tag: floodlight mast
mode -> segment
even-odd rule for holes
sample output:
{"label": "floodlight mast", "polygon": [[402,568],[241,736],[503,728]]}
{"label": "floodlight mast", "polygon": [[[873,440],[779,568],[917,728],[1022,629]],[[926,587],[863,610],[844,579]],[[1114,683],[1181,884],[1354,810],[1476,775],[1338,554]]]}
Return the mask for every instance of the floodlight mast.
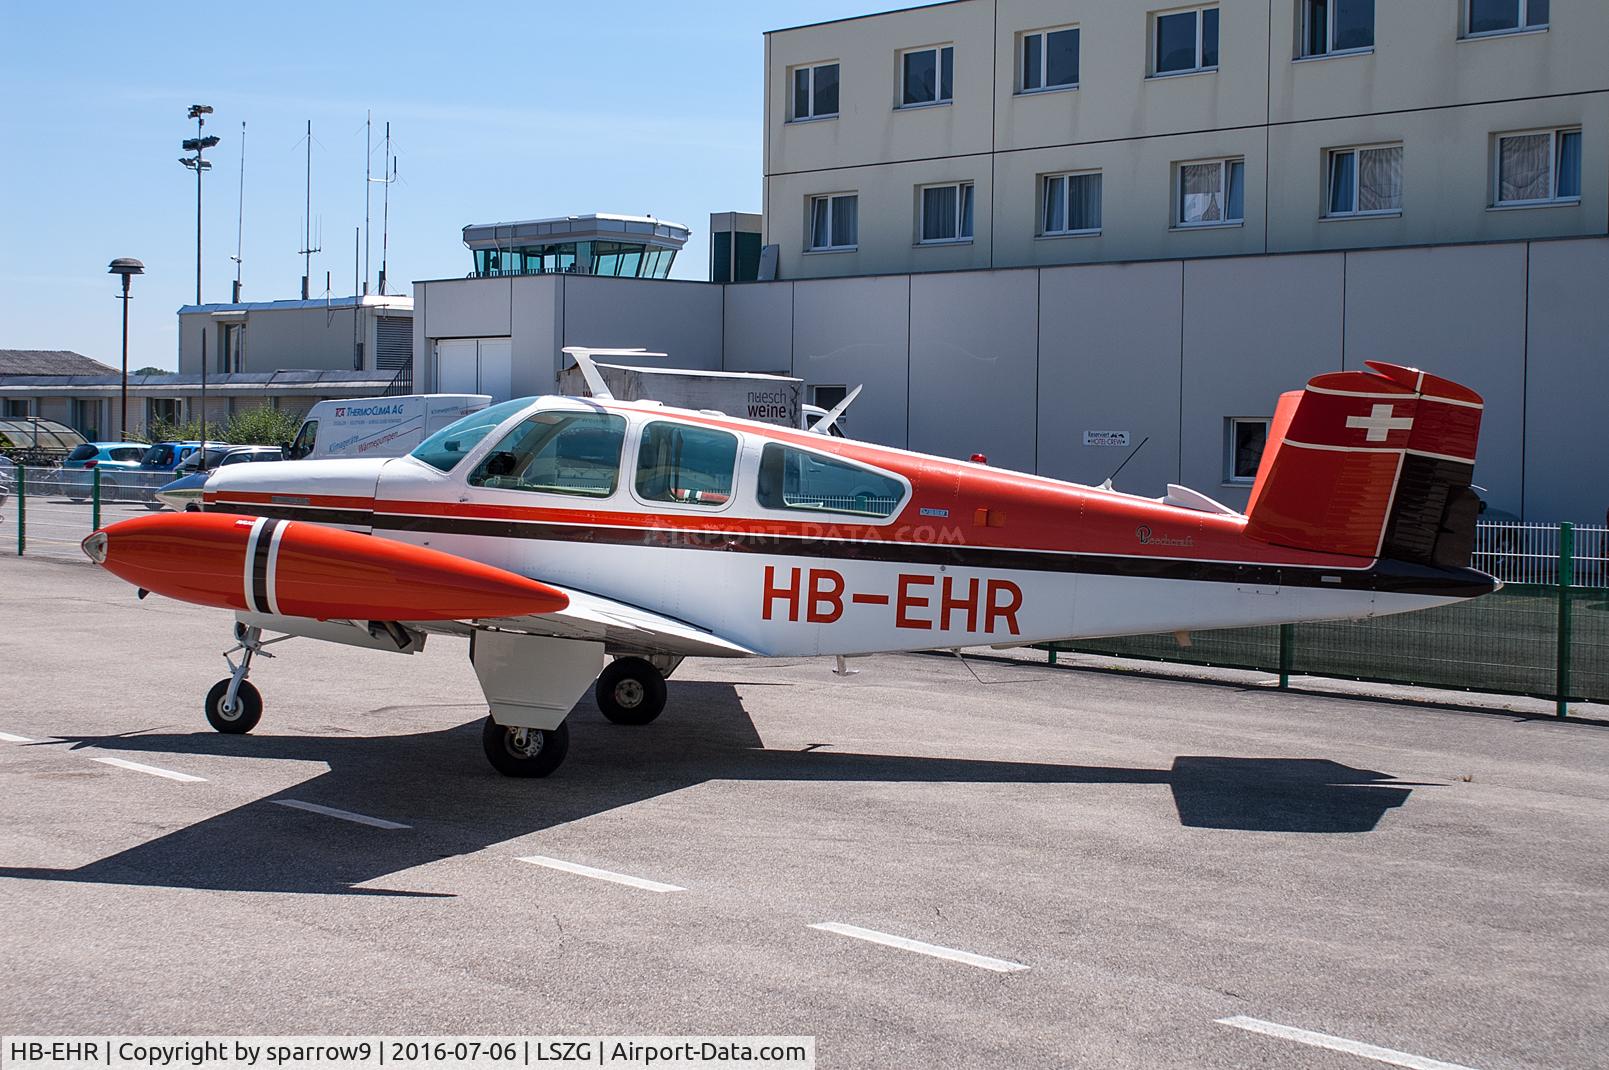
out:
{"label": "floodlight mast", "polygon": [[209,105],[195,104],[188,109],[188,117],[198,122],[197,137],[182,141],[183,150],[194,155],[180,158],[181,164],[195,172],[197,180],[196,246],[196,287],[195,304],[199,306],[202,302],[202,178],[204,171],[211,168],[211,163],[203,158],[204,151],[218,144],[220,139],[216,136],[203,136],[205,115],[213,113],[214,109]]}

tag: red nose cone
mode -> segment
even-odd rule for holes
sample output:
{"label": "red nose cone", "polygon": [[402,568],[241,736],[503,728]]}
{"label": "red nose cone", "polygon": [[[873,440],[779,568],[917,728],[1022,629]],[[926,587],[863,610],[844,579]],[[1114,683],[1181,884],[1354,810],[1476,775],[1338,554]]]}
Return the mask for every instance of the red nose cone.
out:
{"label": "red nose cone", "polygon": [[568,606],[565,592],[517,574],[432,549],[306,523],[211,513],[164,513],[122,521],[98,531],[84,541],[85,554],[122,579],[153,592],[193,603],[237,610],[322,619],[393,620],[457,620],[550,613]]}

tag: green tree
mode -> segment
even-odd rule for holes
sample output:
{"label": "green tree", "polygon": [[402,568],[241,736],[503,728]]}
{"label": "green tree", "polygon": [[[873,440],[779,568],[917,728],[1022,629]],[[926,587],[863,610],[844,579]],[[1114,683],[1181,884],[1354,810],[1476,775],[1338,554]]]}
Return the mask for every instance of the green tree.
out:
{"label": "green tree", "polygon": [[170,375],[175,374],[170,370],[152,366],[145,366],[135,370],[130,374],[139,375]]}
{"label": "green tree", "polygon": [[180,441],[206,439],[209,443],[277,445],[290,441],[300,426],[301,417],[297,412],[262,406],[236,412],[222,425],[209,420],[203,437],[200,419],[194,418],[179,422],[154,420],[148,430],[152,441]]}

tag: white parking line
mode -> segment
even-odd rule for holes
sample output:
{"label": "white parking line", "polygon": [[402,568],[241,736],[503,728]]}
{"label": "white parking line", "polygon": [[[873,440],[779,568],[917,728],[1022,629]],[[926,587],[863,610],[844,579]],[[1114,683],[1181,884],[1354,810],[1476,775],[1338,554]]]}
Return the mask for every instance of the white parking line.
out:
{"label": "white parking line", "polygon": [[25,743],[34,742],[31,738],[0,731],[0,741],[15,743]]}
{"label": "white parking line", "polygon": [[412,827],[404,824],[299,800],[285,799],[270,800],[278,805],[302,810],[373,827],[392,830],[407,829]]}
{"label": "white parking line", "polygon": [[1244,1016],[1233,1016],[1216,1020],[1218,1023],[1253,1032],[1358,1056],[1387,1064],[1418,1070],[1474,1070],[1471,1067],[1424,1057],[1357,1041]]}
{"label": "white parking line", "polygon": [[207,782],[206,778],[173,771],[109,756],[90,753],[86,756],[93,761],[146,774],[182,782]]}
{"label": "white parking line", "polygon": [[537,855],[518,857],[521,861],[560,871],[624,885],[648,891],[661,893],[682,892],[685,888],[544,856]]}
{"label": "white parking line", "polygon": [[1027,965],[936,945],[846,924],[829,922],[812,924],[811,928],[961,963],[997,972],[1014,972],[1030,969]]}

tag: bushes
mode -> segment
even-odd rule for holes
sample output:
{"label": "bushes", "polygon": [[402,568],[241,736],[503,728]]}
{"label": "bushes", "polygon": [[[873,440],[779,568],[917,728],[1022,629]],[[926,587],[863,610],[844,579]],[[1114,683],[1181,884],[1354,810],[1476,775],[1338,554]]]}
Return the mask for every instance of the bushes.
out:
{"label": "bushes", "polygon": [[[277,445],[292,440],[302,420],[300,413],[263,406],[236,412],[221,427],[215,420],[207,423],[205,437],[208,443]],[[147,430],[152,441],[198,440],[203,437],[200,419],[174,423],[163,420],[154,420]]]}

